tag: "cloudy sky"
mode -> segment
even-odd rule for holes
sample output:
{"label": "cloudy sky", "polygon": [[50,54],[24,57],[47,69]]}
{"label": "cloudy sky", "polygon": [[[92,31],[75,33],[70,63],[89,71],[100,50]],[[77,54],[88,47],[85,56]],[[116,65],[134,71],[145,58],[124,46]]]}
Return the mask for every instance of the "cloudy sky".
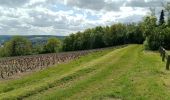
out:
{"label": "cloudy sky", "polygon": [[161,2],[165,2],[168,0],[0,0],[0,35],[67,35],[74,32],[79,31],[101,25],[103,26],[108,25],[119,22],[126,23],[132,22],[136,22],[140,21],[143,17],[144,16],[148,14],[149,12],[148,8],[151,7],[159,7],[161,6]]}

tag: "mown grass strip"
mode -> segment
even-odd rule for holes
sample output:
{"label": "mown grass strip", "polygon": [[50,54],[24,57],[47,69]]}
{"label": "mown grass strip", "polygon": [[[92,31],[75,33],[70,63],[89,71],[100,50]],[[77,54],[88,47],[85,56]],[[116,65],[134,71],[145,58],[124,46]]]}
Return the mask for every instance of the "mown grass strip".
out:
{"label": "mown grass strip", "polygon": [[[16,90],[10,92],[10,91],[6,93],[2,93],[1,96],[1,98],[11,98],[9,97],[14,98],[15,98],[27,96],[31,93],[34,92],[34,93],[37,92],[44,90],[47,90],[45,89],[49,88],[49,83],[50,83],[54,84],[56,81],[55,82],[56,78],[55,80],[56,77],[53,78],[49,77],[52,78],[47,81],[44,81],[44,83],[35,85],[34,84],[32,85],[28,85],[27,87],[23,87],[18,89],[14,89]],[[64,77],[65,75],[62,76],[61,74],[61,77]],[[93,63],[90,64],[94,64],[95,60]],[[88,65],[83,65],[86,66]],[[97,54],[96,52],[95,54]],[[67,75],[69,75],[68,73]]]}
{"label": "mown grass strip", "polygon": [[[128,60],[129,58],[124,59],[126,58],[124,57],[127,57],[127,53],[129,57],[130,54],[128,52],[132,51],[133,49],[137,47],[138,46],[133,46],[131,47],[124,49],[124,51],[119,52],[115,52],[111,54],[110,53],[110,57],[108,57],[104,60],[101,63],[100,61],[100,65],[98,65],[98,67],[98,68],[102,68],[104,69],[100,70],[92,75],[88,77],[86,77],[82,79],[71,84],[70,84],[71,86],[70,87],[54,88],[54,89],[49,91],[45,91],[45,93],[43,93],[34,97],[30,98],[31,99],[37,99],[37,98],[41,100],[42,99],[55,99],[53,98],[62,99],[66,99],[67,96],[70,100],[70,96],[71,96],[78,93],[78,95],[81,91],[82,90],[87,90],[85,89],[91,86],[95,86],[90,88],[92,89],[95,88],[96,84],[100,83],[100,81],[105,81],[105,78],[106,80],[108,76],[110,76],[113,71],[114,68],[115,72],[117,70],[123,67],[117,66],[116,67],[117,63],[120,63],[123,58],[123,60],[124,62],[129,63]],[[119,59],[114,59],[114,58],[118,58]],[[102,66],[104,67],[100,67],[99,66]],[[121,63],[124,64],[126,63]],[[94,67],[93,65],[92,67]]]}
{"label": "mown grass strip", "polygon": [[[57,80],[53,83],[50,83],[46,86],[48,87],[44,87],[39,89],[35,91],[31,91],[27,94],[22,96],[17,97],[13,97],[11,98],[22,99],[35,94],[41,92],[42,92],[49,89],[50,88],[52,88],[60,84],[62,84],[66,83],[70,81],[72,81],[77,78],[87,74],[95,70],[95,69],[90,68],[86,68],[86,69],[79,70],[72,74],[68,76],[66,76],[60,79],[61,80]],[[8,99],[7,97],[6,99]]]}
{"label": "mown grass strip", "polygon": [[[112,99],[115,100],[119,99],[126,100],[169,100],[170,98],[170,87],[169,83],[168,83],[170,79],[170,73],[166,71],[165,70],[164,66],[165,64],[161,62],[161,60],[159,55],[160,54],[151,52],[143,51],[143,49],[140,45],[140,47],[135,47],[135,49],[133,48],[135,50],[129,49],[127,51],[124,55],[120,57],[120,59],[113,63],[111,59],[106,59],[108,60],[108,64],[107,65],[106,63],[104,67],[98,67],[99,68],[105,68],[99,71],[98,71],[92,75],[72,83],[69,87],[62,87],[51,89],[47,91],[43,91],[43,93],[41,93],[34,97],[28,98],[29,100],[33,99],[44,100],[66,99],[73,100],[108,100]],[[166,81],[168,82],[164,83],[164,79],[168,80]],[[117,57],[119,56],[114,56]],[[101,65],[102,66],[102,62]]]}
{"label": "mown grass strip", "polygon": [[[107,82],[112,84],[108,85],[106,85],[108,86],[104,88],[106,89],[102,89],[98,92],[94,94],[92,94],[93,98],[98,99],[109,99],[116,98],[126,100],[169,100],[170,98],[168,89],[163,85],[163,81],[161,77],[163,73],[163,66],[164,64],[162,63],[158,53],[147,52],[145,51],[140,51],[138,54],[137,60],[134,61],[136,61],[130,69],[126,72],[116,79],[114,79],[110,82]],[[115,75],[118,76],[120,75]]]}
{"label": "mown grass strip", "polygon": [[17,88],[29,85],[33,83],[40,82],[38,81],[45,80],[47,78],[54,76],[56,77],[62,75],[64,73],[66,73],[74,69],[80,65],[90,61],[104,55],[104,54],[109,52],[112,50],[107,50],[103,52],[98,52],[90,55],[84,56],[86,57],[81,57],[81,58],[71,62],[67,64],[61,64],[54,67],[51,67],[39,72],[33,73],[31,74],[33,75],[24,76],[26,77],[21,77],[20,79],[5,81],[0,81],[0,93],[10,92],[8,91],[13,90]]}

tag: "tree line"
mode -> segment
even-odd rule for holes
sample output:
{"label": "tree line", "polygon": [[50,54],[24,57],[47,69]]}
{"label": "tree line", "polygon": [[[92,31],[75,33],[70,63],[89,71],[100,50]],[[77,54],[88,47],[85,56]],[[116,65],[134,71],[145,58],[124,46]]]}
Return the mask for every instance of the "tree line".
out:
{"label": "tree line", "polygon": [[71,51],[80,50],[91,49],[107,47],[112,46],[125,44],[130,43],[136,43],[140,44],[143,43],[144,39],[141,28],[140,24],[134,24],[136,23],[130,24],[124,24],[118,23],[120,24],[115,24],[111,26],[107,26],[105,27],[99,26],[95,28],[85,30],[84,32],[78,32],[67,37],[65,39],[63,42],[63,50],[66,51]]}

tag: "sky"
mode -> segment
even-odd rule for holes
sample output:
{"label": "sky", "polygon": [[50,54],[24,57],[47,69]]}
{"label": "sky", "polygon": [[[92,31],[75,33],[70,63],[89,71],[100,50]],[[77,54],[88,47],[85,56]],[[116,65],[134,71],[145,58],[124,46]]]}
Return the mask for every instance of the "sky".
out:
{"label": "sky", "polygon": [[[150,12],[149,8],[161,7],[162,3],[160,2],[166,2],[169,0],[0,0],[0,35],[53,35],[66,36],[72,33],[74,33],[78,31],[82,31],[88,28],[92,28],[96,26],[102,26],[111,25],[115,23],[123,23],[138,22],[142,20],[144,16],[148,15]],[[160,12],[159,9],[158,12]]]}

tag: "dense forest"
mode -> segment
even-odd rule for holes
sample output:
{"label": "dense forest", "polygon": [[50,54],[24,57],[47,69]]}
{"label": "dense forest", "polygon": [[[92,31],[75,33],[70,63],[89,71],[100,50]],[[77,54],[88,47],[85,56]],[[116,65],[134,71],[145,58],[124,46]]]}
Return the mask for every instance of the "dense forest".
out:
{"label": "dense forest", "polygon": [[45,44],[41,45],[32,45],[32,43],[26,38],[20,36],[16,36],[11,39],[5,43],[3,47],[0,48],[0,56],[2,57],[13,56],[17,56],[35,54],[50,53],[54,53],[62,51],[70,51],[83,50],[101,48],[119,45],[128,44],[144,44],[146,50],[158,50],[159,47],[162,46],[167,49],[170,49],[170,16],[166,16],[165,17],[165,12],[169,14],[170,14],[169,7],[168,6],[164,8],[166,9],[161,11],[160,16],[158,19],[154,13],[148,16],[145,16],[142,21],[138,23],[134,23],[124,24],[120,23],[114,24],[110,26],[98,26],[94,28],[88,29],[84,31],[75,33],[68,36],[62,41],[61,40],[56,38],[57,37],[50,38]]}

